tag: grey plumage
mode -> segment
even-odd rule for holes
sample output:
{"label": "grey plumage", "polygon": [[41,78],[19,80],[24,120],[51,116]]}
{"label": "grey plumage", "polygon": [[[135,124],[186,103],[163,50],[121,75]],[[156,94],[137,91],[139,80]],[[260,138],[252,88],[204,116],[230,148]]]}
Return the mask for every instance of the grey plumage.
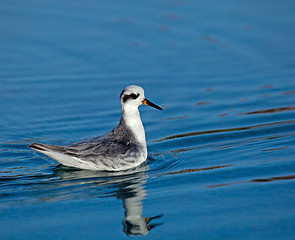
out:
{"label": "grey plumage", "polygon": [[[136,159],[140,156],[142,150],[140,146],[132,133],[128,128],[125,123],[124,119],[121,118],[119,125],[111,131],[101,136],[94,138],[85,140],[65,146],[58,146],[36,143],[32,143],[30,146],[32,149],[46,151],[53,151],[80,159],[82,161],[90,161],[99,168],[112,170],[116,170],[118,168],[129,168],[136,163]],[[125,159],[125,161],[119,161],[119,159]],[[117,162],[112,160],[117,159]]]}

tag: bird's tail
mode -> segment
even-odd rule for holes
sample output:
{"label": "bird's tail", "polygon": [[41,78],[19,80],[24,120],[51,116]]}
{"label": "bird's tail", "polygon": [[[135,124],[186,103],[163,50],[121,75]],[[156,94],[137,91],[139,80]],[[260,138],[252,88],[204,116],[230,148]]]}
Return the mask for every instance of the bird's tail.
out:
{"label": "bird's tail", "polygon": [[43,152],[42,153],[49,151],[57,151],[57,152],[61,151],[62,147],[58,146],[44,144],[38,143],[31,143],[31,144],[27,146],[30,147],[30,148],[39,152]]}

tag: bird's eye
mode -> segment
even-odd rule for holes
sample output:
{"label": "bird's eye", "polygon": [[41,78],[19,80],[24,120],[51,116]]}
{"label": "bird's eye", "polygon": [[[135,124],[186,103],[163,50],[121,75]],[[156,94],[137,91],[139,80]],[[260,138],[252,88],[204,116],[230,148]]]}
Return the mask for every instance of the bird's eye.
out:
{"label": "bird's eye", "polygon": [[128,95],[124,95],[123,98],[123,102],[125,102],[130,99],[137,99],[139,96],[139,94],[136,94],[132,93]]}
{"label": "bird's eye", "polygon": [[128,96],[130,96],[130,98],[135,99],[137,99],[139,95],[140,94],[136,94],[132,93]]}

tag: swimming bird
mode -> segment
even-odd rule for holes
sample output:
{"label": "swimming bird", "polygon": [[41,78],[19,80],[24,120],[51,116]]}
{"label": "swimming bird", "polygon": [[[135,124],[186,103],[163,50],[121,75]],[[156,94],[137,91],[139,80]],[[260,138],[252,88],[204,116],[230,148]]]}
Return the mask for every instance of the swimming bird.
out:
{"label": "swimming bird", "polygon": [[122,110],[121,118],[119,124],[111,131],[101,136],[64,146],[58,146],[39,143],[33,143],[28,146],[33,149],[54,159],[63,165],[83,169],[112,171],[119,171],[133,168],[143,163],[147,158],[147,148],[144,128],[140,116],[138,107],[143,104],[153,107],[159,110],[163,110],[162,108],[156,105],[145,98],[144,90],[141,86],[131,85],[123,89],[120,95],[120,99]]}

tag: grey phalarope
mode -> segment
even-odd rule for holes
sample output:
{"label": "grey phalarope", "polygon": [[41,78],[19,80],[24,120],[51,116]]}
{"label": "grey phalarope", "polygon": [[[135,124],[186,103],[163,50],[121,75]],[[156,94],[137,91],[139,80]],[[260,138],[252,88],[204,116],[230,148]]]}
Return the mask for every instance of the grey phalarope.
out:
{"label": "grey phalarope", "polygon": [[138,108],[141,104],[151,106],[162,111],[162,108],[156,105],[145,98],[143,88],[135,85],[132,85],[124,88],[120,95],[120,100],[122,108],[122,114],[120,122],[114,129],[104,135],[95,138],[89,139],[68,145],[64,146],[46,145],[48,144],[34,143],[30,144],[29,147],[56,160],[63,165],[84,169],[114,171],[126,170],[137,166],[144,162],[147,158],[147,150],[145,132],[140,116]]}

